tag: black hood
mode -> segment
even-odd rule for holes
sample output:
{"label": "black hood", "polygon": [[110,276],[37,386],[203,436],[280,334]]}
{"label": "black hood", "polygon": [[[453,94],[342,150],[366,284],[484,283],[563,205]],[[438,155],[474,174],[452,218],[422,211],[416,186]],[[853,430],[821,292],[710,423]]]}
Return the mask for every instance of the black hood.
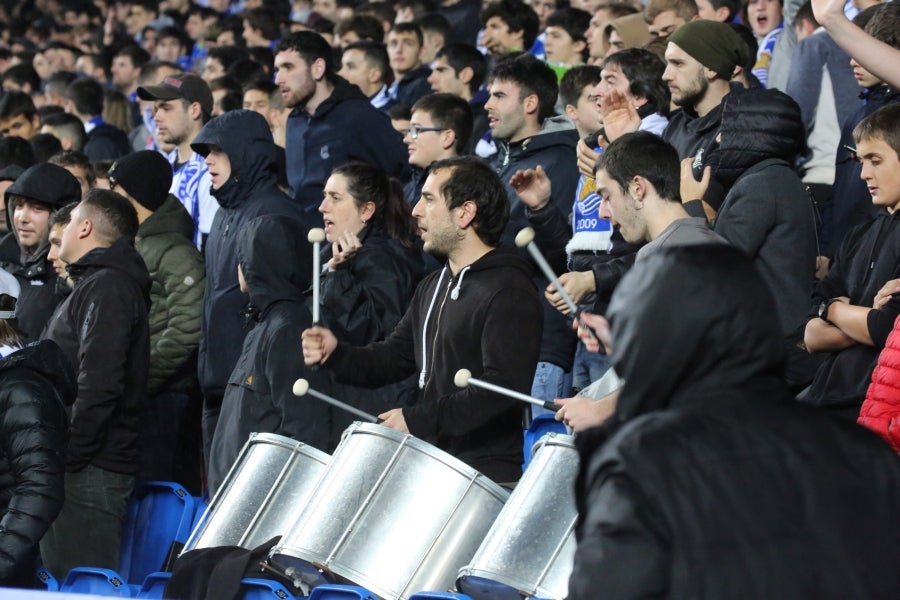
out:
{"label": "black hood", "polygon": [[314,117],[319,118],[331,111],[336,106],[340,103],[346,100],[364,100],[368,101],[368,99],[356,85],[350,83],[342,77],[335,75],[332,80],[333,88],[332,92],[328,98],[321,102],[314,112]]}
{"label": "black hood", "polygon": [[805,146],[805,132],[799,107],[791,97],[777,90],[760,88],[729,94],[724,98],[720,129],[721,141],[706,149],[701,157],[703,165],[712,166],[712,176],[728,190],[741,174],[751,167],[767,159],[779,159],[793,165]]}
{"label": "black hood", "polygon": [[11,354],[0,361],[0,373],[13,368],[24,368],[35,372],[50,381],[66,405],[70,405],[74,402],[77,392],[77,382],[75,374],[70,363],[56,343],[50,340],[42,340],[33,343]]}
{"label": "black hood", "polygon": [[268,215],[253,219],[242,227],[237,242],[238,261],[249,289],[250,303],[263,316],[274,303],[283,300],[303,301],[304,292],[310,288],[312,277],[312,245],[307,241],[308,229],[299,221],[289,217],[277,215]]}
{"label": "black hood", "polygon": [[145,262],[134,246],[133,238],[122,237],[107,248],[96,248],[88,252],[78,260],[67,267],[67,271],[77,285],[78,281],[97,269],[102,268],[108,268],[113,269],[129,277],[139,285],[146,304],[150,307],[150,297],[151,279]]}
{"label": "black hood", "polygon": [[732,247],[704,245],[671,249],[656,253],[635,265],[616,288],[607,313],[612,329],[612,360],[617,373],[625,382],[610,426],[614,427],[647,412],[706,402],[734,401],[738,389],[754,397],[780,397],[783,362],[782,341],[773,299],[748,258]]}
{"label": "black hood", "polygon": [[[44,205],[54,211],[68,204],[81,201],[81,188],[76,178],[66,169],[57,165],[49,163],[40,163],[24,171],[6,191],[5,196],[7,219],[10,231],[15,235],[18,241],[13,222],[13,212],[10,206],[10,200],[12,196],[20,196]],[[38,250],[31,256],[42,256],[46,251],[49,245],[47,239],[49,228]]]}
{"label": "black hood", "polygon": [[268,185],[277,185],[277,148],[266,120],[256,112],[248,110],[234,110],[215,117],[204,126],[191,144],[192,150],[204,156],[208,155],[210,146],[216,146],[222,149],[228,156],[231,168],[231,177],[219,189],[211,192],[222,207],[231,208],[243,203],[254,191]]}

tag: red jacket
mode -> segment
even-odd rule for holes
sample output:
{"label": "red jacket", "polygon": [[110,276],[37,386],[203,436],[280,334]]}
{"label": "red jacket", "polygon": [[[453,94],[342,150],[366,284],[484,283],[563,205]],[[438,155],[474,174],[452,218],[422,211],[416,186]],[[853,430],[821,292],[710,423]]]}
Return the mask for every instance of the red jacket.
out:
{"label": "red jacket", "polygon": [[898,317],[891,332],[887,338],[884,348],[880,354],[858,419],[858,423],[876,432],[887,441],[895,451],[900,452],[900,317]]}

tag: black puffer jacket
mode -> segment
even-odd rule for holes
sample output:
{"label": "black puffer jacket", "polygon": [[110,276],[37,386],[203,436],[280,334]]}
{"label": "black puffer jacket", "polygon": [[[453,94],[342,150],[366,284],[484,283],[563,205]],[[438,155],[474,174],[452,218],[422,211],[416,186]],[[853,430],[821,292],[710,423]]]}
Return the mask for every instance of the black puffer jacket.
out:
{"label": "black puffer jacket", "polygon": [[45,234],[39,246],[31,253],[26,252],[19,246],[17,233],[13,221],[13,211],[10,202],[11,197],[20,196],[38,202],[54,211],[72,202],[78,202],[81,198],[81,189],[76,179],[65,168],[49,163],[41,163],[25,171],[5,192],[7,219],[11,230],[0,242],[0,266],[17,277],[21,287],[17,313],[20,328],[24,331],[29,341],[38,340],[54,310],[64,297],[56,286],[57,276],[52,266],[47,260],[49,249],[48,234]]}
{"label": "black puffer jacket", "polygon": [[894,600],[900,596],[900,523],[895,515],[900,502],[900,462],[888,446],[873,433],[794,402],[780,379],[781,343],[772,301],[750,261],[731,248],[700,246],[662,251],[636,264],[617,289],[610,306],[614,367],[625,381],[614,416],[607,425],[578,437],[582,458],[577,493],[579,513],[578,544],[569,592],[570,600],[650,598],[734,599],[791,598]]}
{"label": "black puffer jacket", "polygon": [[714,230],[751,258],[775,298],[777,318],[789,352],[786,359],[786,376],[793,386],[801,388],[811,381],[818,361],[796,345],[801,340],[814,280],[815,261],[817,254],[815,209],[808,193],[792,166],[805,140],[798,104],[780,91],[759,89],[726,96],[720,126],[721,142],[703,156],[703,163],[712,167],[712,177],[724,192],[713,226]]}
{"label": "black puffer jacket", "polygon": [[52,342],[44,340],[29,346],[0,360],[0,493],[0,586],[26,585],[34,580],[34,569],[38,543],[62,508],[64,497],[65,445],[67,422],[64,406],[74,400],[76,389],[75,375],[59,348]]}
{"label": "black puffer jacket", "polygon": [[299,205],[277,188],[276,147],[265,119],[253,111],[239,110],[226,112],[207,123],[192,143],[192,149],[201,154],[207,154],[209,146],[214,145],[225,150],[231,165],[231,177],[213,195],[220,205],[205,246],[206,270],[207,275],[198,368],[199,380],[205,396],[221,397],[240,354],[246,332],[241,314],[247,300],[238,288],[236,238],[244,224],[259,216],[273,214],[303,218]]}

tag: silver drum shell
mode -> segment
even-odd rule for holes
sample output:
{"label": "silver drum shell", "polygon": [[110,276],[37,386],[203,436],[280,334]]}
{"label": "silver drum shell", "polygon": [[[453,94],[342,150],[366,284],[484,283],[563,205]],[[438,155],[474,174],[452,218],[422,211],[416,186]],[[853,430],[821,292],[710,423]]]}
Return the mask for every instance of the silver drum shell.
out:
{"label": "silver drum shell", "polygon": [[283,436],[266,433],[252,433],[200,521],[187,541],[184,552],[194,549],[221,546],[238,546],[251,549],[278,535],[283,535],[309,500],[330,459],[329,455],[311,446]]}
{"label": "silver drum shell", "polygon": [[376,424],[353,423],[346,431],[318,488],[315,496],[270,555],[273,564],[291,567],[303,563],[322,569],[336,580],[350,582],[365,587],[382,598],[405,600],[418,591],[448,590],[453,586],[458,569],[470,560],[508,497],[508,492],[466,464],[420,439]]}
{"label": "silver drum shell", "polygon": [[535,444],[532,461],[470,563],[459,572],[458,589],[477,600],[490,596],[491,582],[498,582],[519,591],[522,595],[549,598],[566,598],[568,590],[568,580],[572,570],[576,543],[574,533],[577,516],[574,493],[574,485],[579,463],[573,436],[550,433]]}

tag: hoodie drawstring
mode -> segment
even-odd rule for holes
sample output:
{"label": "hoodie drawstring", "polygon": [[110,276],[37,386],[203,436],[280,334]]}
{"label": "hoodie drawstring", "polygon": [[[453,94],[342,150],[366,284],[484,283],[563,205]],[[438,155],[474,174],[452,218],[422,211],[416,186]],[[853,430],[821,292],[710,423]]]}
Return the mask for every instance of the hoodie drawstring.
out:
{"label": "hoodie drawstring", "polygon": [[419,379],[419,388],[424,389],[428,371],[427,366],[427,330],[431,315],[437,298],[440,291],[442,282],[447,271],[446,265],[442,270],[439,278],[423,324],[422,341],[422,367]]}
{"label": "hoodie drawstring", "polygon": [[470,265],[463,268],[460,273],[459,279],[457,284],[454,288],[451,294],[451,299],[455,301],[459,298],[460,290],[463,280],[465,273],[470,269]]}

